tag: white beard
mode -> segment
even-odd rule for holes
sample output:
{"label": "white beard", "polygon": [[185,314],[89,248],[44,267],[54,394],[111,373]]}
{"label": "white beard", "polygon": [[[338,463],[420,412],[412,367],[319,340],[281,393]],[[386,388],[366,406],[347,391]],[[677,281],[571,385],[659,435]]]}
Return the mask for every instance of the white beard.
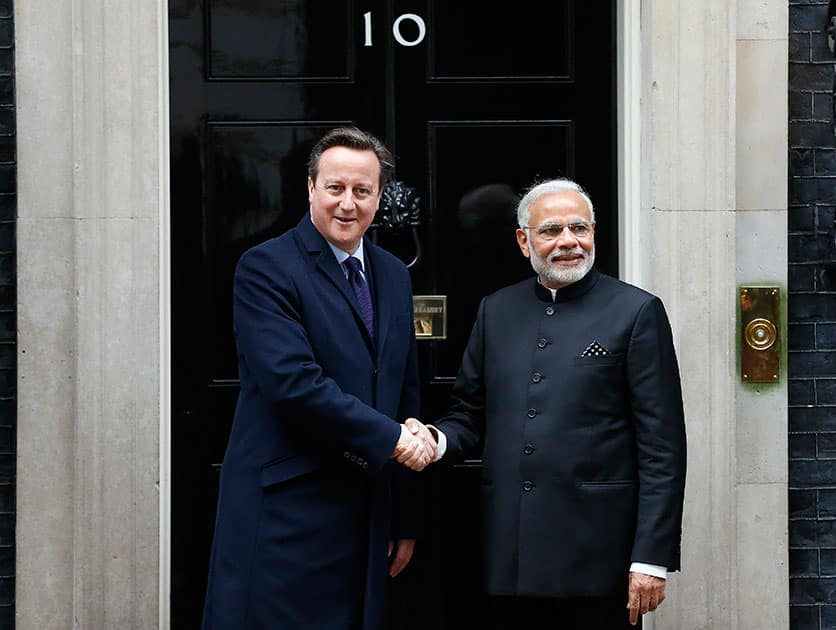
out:
{"label": "white beard", "polygon": [[[529,250],[531,265],[543,281],[552,284],[567,285],[581,280],[592,268],[595,258],[595,250],[594,245],[588,253],[579,247],[568,249],[559,249],[550,254],[548,260],[541,258],[529,244]],[[562,268],[556,260],[557,256],[568,254],[580,254],[583,258],[582,264],[569,268]]]}

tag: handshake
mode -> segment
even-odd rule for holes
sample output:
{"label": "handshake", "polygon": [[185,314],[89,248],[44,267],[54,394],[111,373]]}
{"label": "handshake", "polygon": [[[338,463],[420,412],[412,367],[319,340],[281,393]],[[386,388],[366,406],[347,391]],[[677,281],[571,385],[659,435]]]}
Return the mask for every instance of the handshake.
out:
{"label": "handshake", "polygon": [[437,446],[436,439],[426,425],[414,418],[408,418],[401,426],[401,434],[392,455],[399,463],[415,471],[421,471],[429,464],[436,460]]}

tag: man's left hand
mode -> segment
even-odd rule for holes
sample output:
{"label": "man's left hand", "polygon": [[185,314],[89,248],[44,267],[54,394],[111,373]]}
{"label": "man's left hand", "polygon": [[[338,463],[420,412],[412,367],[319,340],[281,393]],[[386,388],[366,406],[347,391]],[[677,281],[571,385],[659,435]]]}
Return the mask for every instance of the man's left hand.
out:
{"label": "man's left hand", "polygon": [[391,577],[397,576],[407,565],[411,560],[416,542],[415,539],[400,539],[398,540],[389,540],[388,555],[391,559],[393,549],[396,549],[394,559],[391,560],[389,571]]}
{"label": "man's left hand", "polygon": [[636,625],[639,616],[655,610],[665,600],[665,592],[666,580],[636,572],[629,572],[628,606],[631,625]]}

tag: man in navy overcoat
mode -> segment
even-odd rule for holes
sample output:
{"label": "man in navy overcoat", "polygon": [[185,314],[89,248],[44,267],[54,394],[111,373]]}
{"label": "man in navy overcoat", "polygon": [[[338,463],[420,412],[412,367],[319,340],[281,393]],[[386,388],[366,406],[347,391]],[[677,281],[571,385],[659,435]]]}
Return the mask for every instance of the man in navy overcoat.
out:
{"label": "man in navy overcoat", "polygon": [[403,263],[363,237],[378,207],[381,190],[392,168],[391,154],[375,137],[351,127],[329,131],[312,150],[308,183],[310,210],[295,228],[244,253],[234,277],[234,319],[241,389],[223,466],[203,623],[204,630],[375,630],[380,627],[387,576],[397,574],[411,558],[416,523],[406,506],[416,503],[407,489],[414,481],[403,464],[418,470],[435,457],[434,444],[415,436],[400,422],[419,413],[419,392],[410,277]]}

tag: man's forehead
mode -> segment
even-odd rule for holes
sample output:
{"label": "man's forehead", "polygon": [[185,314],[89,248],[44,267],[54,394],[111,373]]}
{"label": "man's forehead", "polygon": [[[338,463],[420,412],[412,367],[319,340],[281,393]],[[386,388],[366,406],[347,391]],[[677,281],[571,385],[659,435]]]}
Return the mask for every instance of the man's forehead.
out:
{"label": "man's forehead", "polygon": [[577,218],[589,221],[590,217],[589,207],[583,197],[575,191],[566,191],[564,192],[547,194],[542,197],[533,204],[531,208],[531,213],[538,216],[543,221],[548,220],[552,220],[556,221],[562,218]]}

